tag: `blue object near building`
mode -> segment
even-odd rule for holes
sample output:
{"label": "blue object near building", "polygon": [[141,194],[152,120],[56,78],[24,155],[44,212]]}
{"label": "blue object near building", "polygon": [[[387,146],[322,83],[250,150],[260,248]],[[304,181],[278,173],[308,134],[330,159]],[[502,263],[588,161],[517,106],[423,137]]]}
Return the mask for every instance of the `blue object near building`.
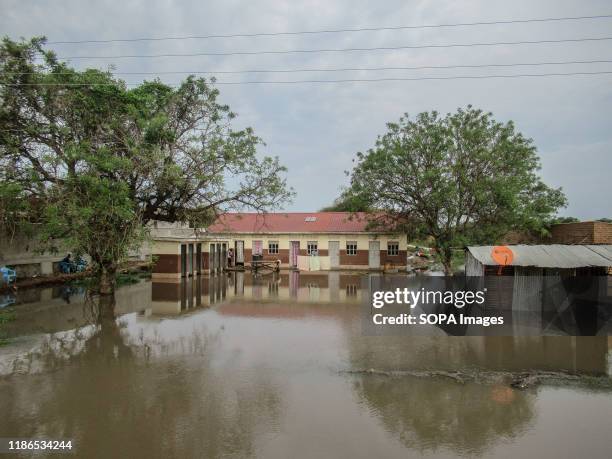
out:
{"label": "blue object near building", "polygon": [[59,263],[59,269],[61,273],[65,273],[67,274],[72,272],[72,263],[66,261],[62,261],[60,262]]}
{"label": "blue object near building", "polygon": [[83,259],[79,257],[77,260],[76,265],[76,272],[81,272],[86,270],[87,268],[88,263]]}
{"label": "blue object near building", "polygon": [[5,266],[1,267],[0,268],[0,272],[2,279],[4,283],[10,283],[15,282],[17,276],[16,275],[16,271],[12,269]]}
{"label": "blue object near building", "polygon": [[86,261],[79,257],[76,262],[77,263],[63,260],[59,262],[59,268],[60,272],[68,274],[71,273],[82,272],[86,270],[88,265]]}

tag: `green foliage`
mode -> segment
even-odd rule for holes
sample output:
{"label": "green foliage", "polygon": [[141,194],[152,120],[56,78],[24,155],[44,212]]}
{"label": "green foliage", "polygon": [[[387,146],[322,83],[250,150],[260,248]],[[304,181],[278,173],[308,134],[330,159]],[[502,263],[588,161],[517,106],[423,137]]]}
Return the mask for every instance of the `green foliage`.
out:
{"label": "green foliage", "polygon": [[575,223],[580,222],[580,219],[579,219],[575,217],[557,217],[552,219],[551,219],[549,223],[549,226],[556,224],[569,223]]}
{"label": "green foliage", "polygon": [[335,200],[331,206],[325,207],[320,210],[322,212],[366,212],[371,210],[370,203],[366,201],[366,196],[362,195],[355,195],[345,191],[340,197]]}
{"label": "green foliage", "polygon": [[90,255],[95,265],[104,266],[114,272],[119,262],[127,258],[128,251],[137,248],[146,235],[126,184],[121,182],[90,173],[80,175],[66,179],[62,187],[52,189],[49,193],[49,199],[41,215],[43,224],[38,235],[50,245],[59,237],[66,244],[74,250],[77,255],[86,253]]}
{"label": "green foliage", "polygon": [[235,131],[230,124],[236,115],[218,101],[219,91],[213,87],[214,81],[189,77],[176,90],[159,81],[147,82],[130,90],[110,73],[92,69],[77,71],[58,61],[52,52],[44,50],[44,38],[15,42],[5,38],[0,45],[0,157],[0,224],[5,232],[25,231],[34,227],[48,248],[54,248],[59,238],[76,252],[90,254],[98,272],[113,274],[130,249],[142,242],[147,222],[153,220],[190,222],[200,227],[213,219],[217,213],[235,208],[271,209],[293,196],[282,176],[285,170],[276,158],[258,156],[257,148],[263,143],[250,128]]}
{"label": "green foliage", "polygon": [[12,238],[17,231],[31,233],[32,229],[28,217],[29,206],[27,200],[27,195],[26,190],[19,183],[7,182],[0,182],[0,228],[3,228],[5,234]]}
{"label": "green foliage", "polygon": [[537,174],[540,166],[533,141],[516,132],[512,122],[503,124],[494,120],[491,114],[468,107],[442,117],[436,112],[421,113],[412,121],[407,115],[395,123],[388,124],[388,132],[378,139],[374,148],[357,156],[357,163],[352,172],[350,188],[346,194],[360,199],[394,218],[397,226],[409,231],[412,237],[433,237],[435,247],[441,255],[446,269],[450,273],[451,249],[473,243],[492,243],[511,229],[524,229],[545,233],[547,223],[566,200],[560,189],[551,189],[542,182]]}
{"label": "green foliage", "polygon": [[607,223],[612,223],[612,219],[610,218],[600,218],[602,219],[598,219],[597,221]]}

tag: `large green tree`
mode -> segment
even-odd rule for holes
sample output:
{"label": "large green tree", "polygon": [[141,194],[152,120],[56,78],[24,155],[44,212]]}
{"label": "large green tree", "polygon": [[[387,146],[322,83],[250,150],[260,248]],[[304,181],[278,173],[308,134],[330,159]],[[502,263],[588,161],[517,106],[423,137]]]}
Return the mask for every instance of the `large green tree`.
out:
{"label": "large green tree", "polygon": [[349,193],[342,193],[342,195],[338,198],[329,206],[325,207],[320,210],[322,212],[349,212],[353,213],[358,212],[367,212],[371,210],[370,203],[366,202],[363,195],[357,195]]}
{"label": "large green tree", "polygon": [[562,191],[545,186],[538,174],[540,164],[533,141],[517,132],[512,122],[502,123],[495,120],[491,114],[469,107],[443,117],[436,112],[425,112],[412,119],[406,115],[397,122],[388,124],[388,131],[377,140],[375,147],[364,153],[358,153],[357,162],[352,172],[350,188],[344,193],[344,200],[356,199],[368,203],[384,217],[386,225],[392,217],[398,228],[407,229],[415,237],[431,236],[447,273],[451,274],[452,249],[471,243],[492,243],[512,228],[543,232],[546,224],[566,202]]}
{"label": "large green tree", "polygon": [[105,290],[112,290],[111,280],[119,262],[124,259],[129,249],[140,244],[148,221],[155,220],[203,225],[217,213],[233,209],[249,208],[261,211],[275,207],[292,197],[283,176],[285,169],[276,158],[260,156],[258,150],[263,141],[249,128],[237,130],[231,124],[236,115],[220,101],[214,81],[189,77],[175,88],[158,81],[145,82],[132,89],[108,72],[92,69],[79,71],[58,60],[54,53],[45,49],[43,37],[17,43],[5,37],[0,47],[0,220],[6,231],[20,231],[36,226],[36,233],[51,247],[60,239],[79,252],[90,254]]}

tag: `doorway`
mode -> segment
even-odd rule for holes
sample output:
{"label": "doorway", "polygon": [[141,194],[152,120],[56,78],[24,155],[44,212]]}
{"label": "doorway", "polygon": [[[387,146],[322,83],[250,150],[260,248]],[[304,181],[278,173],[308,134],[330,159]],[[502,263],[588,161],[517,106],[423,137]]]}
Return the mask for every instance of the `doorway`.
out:
{"label": "doorway", "polygon": [[216,245],[215,254],[215,267],[217,272],[221,271],[223,264],[222,266],[221,247],[221,243],[217,243]]}
{"label": "doorway", "polygon": [[235,264],[238,266],[243,266],[244,264],[244,241],[240,240],[241,241],[235,241]]}
{"label": "doorway", "polygon": [[298,264],[298,257],[300,250],[300,242],[298,241],[290,241],[290,246],[289,263],[292,268],[297,268]]}
{"label": "doorway", "polygon": [[380,241],[369,241],[369,269],[380,269]]}
{"label": "doorway", "polygon": [[330,264],[330,268],[334,269],[339,267],[339,241],[329,241],[328,246],[329,250]]}
{"label": "doorway", "polygon": [[181,262],[180,260],[181,266],[181,277],[185,277],[187,273],[187,248],[186,244],[181,244]]}
{"label": "doorway", "polygon": [[196,270],[198,274],[201,274],[202,270],[202,245],[203,244],[199,243],[196,246]]}
{"label": "doorway", "polygon": [[188,276],[192,276],[194,272],[194,245],[189,243],[188,248]]}
{"label": "doorway", "polygon": [[211,242],[209,249],[209,259],[210,273],[214,273],[217,267],[216,264],[216,257],[215,244]]}

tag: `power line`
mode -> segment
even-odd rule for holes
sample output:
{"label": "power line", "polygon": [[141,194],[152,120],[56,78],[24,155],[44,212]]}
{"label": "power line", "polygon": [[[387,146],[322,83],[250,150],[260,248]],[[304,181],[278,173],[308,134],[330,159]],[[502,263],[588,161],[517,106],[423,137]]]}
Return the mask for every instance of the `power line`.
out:
{"label": "power line", "polygon": [[172,53],[141,55],[75,56],[64,56],[57,58],[62,60],[75,59],[111,59],[134,58],[186,57],[209,56],[261,55],[268,54],[318,53],[319,52],[352,52],[371,51],[390,50],[413,49],[442,48],[467,47],[489,46],[512,45],[537,44],[579,42],[610,41],[612,37],[585,37],[581,38],[570,39],[538,40],[529,40],[509,42],[487,42],[465,43],[432,44],[420,45],[411,45],[388,47],[354,48],[303,49],[287,50],[249,51],[217,52],[181,53]]}
{"label": "power line", "polygon": [[282,81],[255,81],[233,82],[215,82],[215,84],[227,85],[250,84],[285,84],[308,83],[335,83],[358,82],[373,82],[412,81],[435,80],[446,80],[504,78],[533,77],[567,76],[584,75],[589,75],[612,74],[612,71],[600,71],[596,72],[581,72],[559,73],[535,74],[520,74],[498,75],[466,76],[430,77],[398,78],[355,79],[325,80],[304,80]]}
{"label": "power line", "polygon": [[[226,82],[215,81],[214,85],[254,85],[277,84],[327,83],[375,82],[412,81],[437,80],[456,80],[479,79],[500,79],[511,78],[534,77],[572,76],[587,75],[605,75],[612,74],[612,71],[595,71],[591,72],[577,72],[555,73],[533,74],[515,74],[493,75],[474,75],[452,76],[408,77],[397,77],[366,79],[348,79],[326,80],[284,80],[260,81],[254,80],[248,81]],[[42,83],[38,84],[34,83],[3,83],[7,86],[15,87],[26,86],[78,87],[89,86],[112,86],[116,83]],[[142,83],[125,83],[126,86],[138,86]],[[180,85],[170,84],[166,86],[177,87]]]}
{"label": "power line", "polygon": [[[588,64],[612,63],[612,60],[600,59],[596,60],[551,61],[537,62],[513,63],[471,64],[437,65],[414,66],[400,67],[373,67],[319,68],[285,69],[257,69],[235,70],[186,71],[128,72],[111,72],[115,75],[169,75],[192,74],[237,74],[260,73],[280,73],[333,72],[356,71],[375,71],[400,70],[452,69],[463,68],[511,67],[526,66],[561,65]],[[0,75],[31,75],[38,74],[37,72],[0,72]],[[71,75],[75,72],[52,72],[51,75]]]}
{"label": "power line", "polygon": [[75,44],[98,43],[136,42],[149,41],[169,41],[199,39],[226,38],[284,36],[358,32],[379,31],[402,30],[438,28],[465,27],[474,26],[515,24],[587,20],[605,19],[612,18],[612,14],[607,14],[603,15],[562,17],[535,18],[508,20],[484,21],[473,22],[398,26],[327,29],[303,31],[269,32],[223,34],[176,36],[150,37],[115,39],[96,39],[52,41],[47,44]]}

